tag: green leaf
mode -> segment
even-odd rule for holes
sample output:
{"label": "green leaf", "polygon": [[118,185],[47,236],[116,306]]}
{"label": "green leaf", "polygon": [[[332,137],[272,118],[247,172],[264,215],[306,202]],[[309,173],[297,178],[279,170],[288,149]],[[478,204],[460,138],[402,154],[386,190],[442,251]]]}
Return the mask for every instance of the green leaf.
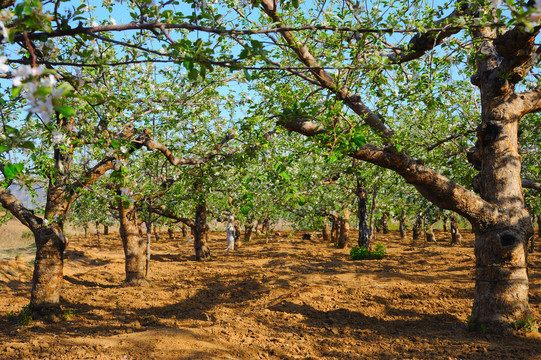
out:
{"label": "green leaf", "polygon": [[16,98],[20,93],[22,89],[22,85],[21,87],[13,87],[12,89],[12,93],[11,93],[13,98]]}
{"label": "green leaf", "polygon": [[362,146],[366,145],[366,140],[364,136],[360,135],[360,136],[355,137],[351,140],[359,147],[363,147]]}
{"label": "green leaf", "polygon": [[288,181],[292,178],[290,176],[287,172],[283,171],[279,173],[279,175],[283,180]]}
{"label": "green leaf", "polygon": [[12,179],[17,177],[22,172],[24,168],[23,164],[7,164],[4,168],[4,173],[6,177],[6,179]]}
{"label": "green leaf", "polygon": [[250,210],[249,206],[245,205],[244,204],[241,208],[241,213],[246,216],[250,211]]}
{"label": "green leaf", "polygon": [[64,117],[69,118],[75,116],[76,113],[74,108],[69,106],[56,106],[53,108],[64,116]]}
{"label": "green leaf", "polygon": [[33,142],[31,141],[24,141],[24,142],[20,144],[20,147],[30,150],[34,150],[35,148],[35,146]]}
{"label": "green leaf", "polygon": [[111,147],[115,149],[121,148],[119,147],[121,146],[119,141],[115,140],[112,140],[111,143]]}
{"label": "green leaf", "polygon": [[2,153],[10,150],[11,148],[12,147],[1,145],[0,146],[0,153]]}

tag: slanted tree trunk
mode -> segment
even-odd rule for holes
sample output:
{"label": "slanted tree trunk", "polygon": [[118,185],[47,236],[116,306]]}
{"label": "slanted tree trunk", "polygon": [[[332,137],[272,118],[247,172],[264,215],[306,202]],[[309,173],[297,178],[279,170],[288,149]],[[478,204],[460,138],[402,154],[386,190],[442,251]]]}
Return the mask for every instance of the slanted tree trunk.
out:
{"label": "slanted tree trunk", "polygon": [[197,261],[205,260],[209,259],[211,255],[210,250],[207,245],[208,228],[207,219],[206,221],[207,215],[206,203],[204,199],[202,199],[196,208],[195,221],[195,226],[193,227],[194,245],[195,253]]}
{"label": "slanted tree trunk", "polygon": [[400,235],[401,239],[407,238],[406,237],[406,229],[407,231],[406,224],[406,217],[403,211],[402,214],[400,218],[399,225]]}
{"label": "slanted tree trunk", "polygon": [[330,242],[331,240],[331,236],[329,230],[329,225],[325,222],[324,222],[322,230],[322,235],[324,243],[325,242]]}
{"label": "slanted tree trunk", "polygon": [[124,250],[125,258],[125,272],[126,274],[125,283],[130,286],[139,286],[148,283],[147,272],[147,245],[145,239],[139,235],[140,226],[138,221],[135,203],[132,201],[120,198],[118,203],[119,213],[119,221],[120,225],[119,230]]}
{"label": "slanted tree trunk", "polygon": [[458,221],[455,217],[451,217],[451,226],[450,224],[451,230],[451,244],[460,244],[462,241],[462,236],[459,231]]}
{"label": "slanted tree trunk", "polygon": [[371,235],[370,230],[367,223],[367,197],[365,187],[365,178],[358,178],[357,181],[358,210],[359,229],[358,238],[358,246],[363,247],[370,248],[370,239]]}

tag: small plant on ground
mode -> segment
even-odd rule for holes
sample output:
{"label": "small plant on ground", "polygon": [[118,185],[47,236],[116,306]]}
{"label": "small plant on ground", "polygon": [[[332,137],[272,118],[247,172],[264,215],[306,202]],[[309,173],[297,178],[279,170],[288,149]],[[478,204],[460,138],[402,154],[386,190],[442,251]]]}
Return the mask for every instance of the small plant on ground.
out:
{"label": "small plant on ground", "polygon": [[75,315],[75,312],[73,310],[69,309],[64,309],[66,310],[63,310],[62,316],[66,321],[70,319],[71,317]]}
{"label": "small plant on ground", "polygon": [[26,326],[27,325],[32,321],[33,313],[33,311],[31,310],[29,305],[25,305],[18,313],[11,311],[8,315],[8,319],[11,321],[15,321],[20,325]]}
{"label": "small plant on ground", "polygon": [[354,246],[350,251],[350,255],[352,260],[374,260],[372,259],[379,260],[384,258],[387,256],[385,246],[377,242],[374,249],[372,250],[366,247],[360,247]]}
{"label": "small plant on ground", "polygon": [[517,320],[516,323],[517,330],[523,330],[527,332],[531,332],[538,331],[539,328],[538,323],[538,319],[532,318],[534,317],[527,317],[526,319],[522,320]]}

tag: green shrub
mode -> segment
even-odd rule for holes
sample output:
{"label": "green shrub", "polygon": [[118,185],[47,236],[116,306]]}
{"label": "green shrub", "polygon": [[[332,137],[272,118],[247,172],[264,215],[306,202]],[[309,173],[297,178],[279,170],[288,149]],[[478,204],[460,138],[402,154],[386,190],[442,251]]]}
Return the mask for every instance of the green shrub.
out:
{"label": "green shrub", "polygon": [[360,247],[354,246],[350,251],[350,255],[352,260],[373,260],[371,259],[379,260],[384,258],[387,256],[385,247],[382,244],[378,243],[375,246],[374,250],[364,247]]}
{"label": "green shrub", "polygon": [[25,326],[23,325],[28,325],[31,321],[33,317],[33,311],[31,310],[29,305],[25,305],[18,313],[13,312],[13,311],[8,314],[8,319],[12,321],[16,321],[19,324]]}

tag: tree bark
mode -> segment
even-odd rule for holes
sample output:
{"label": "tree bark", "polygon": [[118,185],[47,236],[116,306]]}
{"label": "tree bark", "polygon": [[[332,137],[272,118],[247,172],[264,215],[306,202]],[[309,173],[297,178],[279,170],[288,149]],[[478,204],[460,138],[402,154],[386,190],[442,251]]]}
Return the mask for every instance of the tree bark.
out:
{"label": "tree bark", "polygon": [[168,231],[168,235],[170,240],[174,240],[174,235],[175,237],[173,229],[169,227],[167,230]]}
{"label": "tree bark", "polygon": [[134,201],[125,200],[121,198],[118,205],[119,211],[119,221],[120,225],[119,230],[123,246],[125,257],[125,270],[126,276],[125,281],[128,286],[139,286],[148,283],[147,272],[147,245],[145,239],[139,235],[140,228]]}
{"label": "tree bark", "polygon": [[108,225],[104,225],[104,230],[103,234],[105,235],[109,235],[109,227]]}
{"label": "tree bark", "polygon": [[64,251],[67,245],[67,241],[60,227],[55,222],[53,225],[48,227],[44,226],[34,234],[36,245],[36,253],[31,294],[30,306],[32,310],[42,316],[57,316],[60,312],[60,295],[62,286],[63,270],[63,257]]}
{"label": "tree bark", "polygon": [[460,244],[462,241],[462,236],[459,231],[458,221],[455,217],[451,217],[451,244]]}
{"label": "tree bark", "polygon": [[211,255],[210,250],[207,245],[207,238],[208,226],[206,218],[207,214],[206,203],[204,199],[199,202],[196,208],[195,225],[193,228],[194,242],[194,246],[196,258],[197,261],[205,260],[209,259]]}
{"label": "tree bark", "polygon": [[365,178],[358,178],[357,181],[358,208],[359,229],[358,238],[358,246],[363,247],[370,248],[370,239],[371,235],[370,230],[367,224],[367,197],[365,187]]}
{"label": "tree bark", "polygon": [[422,220],[420,216],[417,217],[412,229],[412,238],[413,240],[417,240],[420,238],[422,229]]}
{"label": "tree bark", "polygon": [[388,222],[389,214],[388,212],[384,212],[382,215],[381,222],[381,227],[382,231],[384,234],[388,234],[389,232]]}
{"label": "tree bark", "polygon": [[400,235],[401,239],[407,238],[406,237],[406,217],[404,213],[401,214],[399,225]]}
{"label": "tree bark", "polygon": [[325,222],[324,222],[322,230],[322,235],[324,243],[325,242],[330,242],[331,240],[331,236],[329,230],[329,225]]}
{"label": "tree bark", "polygon": [[331,226],[330,241],[336,245],[339,237],[339,230],[340,226],[339,217],[335,215],[331,215],[330,214],[329,219],[331,223]]}
{"label": "tree bark", "polygon": [[339,227],[338,238],[336,243],[337,248],[341,249],[345,248],[349,240],[349,233],[348,233],[350,228],[349,221],[349,219],[350,213],[348,209],[344,210],[344,216],[339,216],[338,219]]}
{"label": "tree bark", "polygon": [[377,187],[378,176],[376,175],[374,180],[374,184],[372,194],[372,199],[370,216],[369,225],[370,230],[371,240],[376,240],[375,221],[376,199],[377,199],[378,185]]}
{"label": "tree bark", "polygon": [[253,232],[253,225],[252,223],[248,223],[244,225],[245,230],[244,235],[244,241],[248,242],[251,241],[252,236]]}
{"label": "tree bark", "polygon": [[235,245],[237,249],[239,248],[241,244],[241,239],[240,241],[241,235],[241,227],[240,222],[237,218],[234,223]]}

